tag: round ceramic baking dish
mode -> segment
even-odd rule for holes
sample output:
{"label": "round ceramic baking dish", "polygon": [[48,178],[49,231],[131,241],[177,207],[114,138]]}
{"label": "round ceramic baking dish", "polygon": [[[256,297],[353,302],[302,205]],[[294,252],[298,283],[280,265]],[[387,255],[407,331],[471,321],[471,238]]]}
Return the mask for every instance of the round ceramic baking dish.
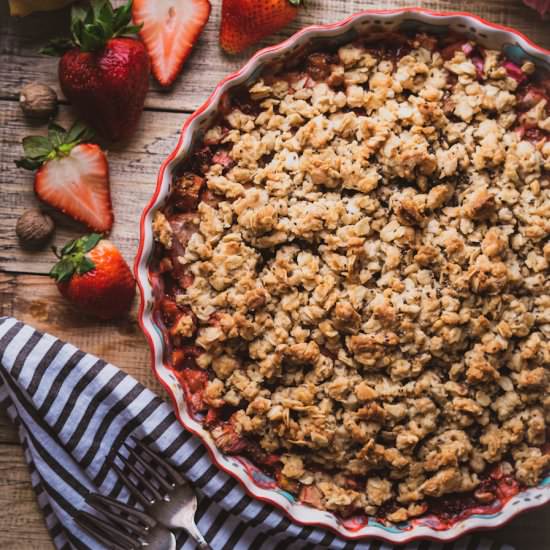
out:
{"label": "round ceramic baking dish", "polygon": [[445,13],[413,8],[393,10],[371,10],[359,13],[334,24],[307,27],[280,44],[259,51],[237,72],[223,79],[202,106],[185,121],[177,145],[161,166],[153,196],[143,212],[140,223],[140,242],[135,264],[135,272],[141,296],[139,322],[152,350],[152,367],[172,398],[176,413],[184,427],[195,434],[203,441],[216,465],[239,481],[251,496],[280,508],[296,523],[327,528],[344,538],[357,539],[376,537],[392,543],[402,543],[421,538],[449,541],[473,530],[494,528],[502,525],[521,512],[540,506],[550,501],[550,476],[543,480],[539,486],[522,491],[509,498],[505,498],[483,509],[471,509],[452,522],[435,521],[433,516],[422,517],[398,525],[384,524],[373,518],[366,517],[342,519],[332,513],[312,508],[299,502],[290,494],[279,488],[276,483],[243,458],[225,455],[218,450],[210,434],[189,412],[182,389],[170,366],[165,360],[165,342],[162,332],[153,315],[155,298],[159,291],[157,279],[149,268],[154,248],[152,225],[153,214],[166,200],[175,170],[191,151],[217,113],[223,96],[235,87],[255,81],[265,68],[296,55],[306,48],[340,45],[370,33],[405,30],[438,33],[457,32],[487,47],[502,50],[508,58],[519,64],[528,59],[544,70],[550,71],[550,52],[536,45],[516,30],[491,23],[468,13]]}

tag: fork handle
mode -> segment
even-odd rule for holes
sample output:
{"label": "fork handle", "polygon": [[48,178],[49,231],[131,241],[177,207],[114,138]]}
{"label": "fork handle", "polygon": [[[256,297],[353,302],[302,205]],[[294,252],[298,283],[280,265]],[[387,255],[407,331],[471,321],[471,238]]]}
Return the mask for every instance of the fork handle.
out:
{"label": "fork handle", "polygon": [[184,528],[193,538],[197,543],[199,549],[204,550],[211,550],[210,546],[206,540],[200,532],[194,522],[192,522],[184,527]]}

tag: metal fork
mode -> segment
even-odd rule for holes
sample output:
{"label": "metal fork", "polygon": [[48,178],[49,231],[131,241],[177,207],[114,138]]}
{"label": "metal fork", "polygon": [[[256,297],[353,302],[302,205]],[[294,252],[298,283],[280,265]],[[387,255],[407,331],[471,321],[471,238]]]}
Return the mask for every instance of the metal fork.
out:
{"label": "metal fork", "polygon": [[148,515],[127,505],[105,496],[95,493],[90,493],[86,499],[86,503],[105,517],[104,519],[82,510],[77,513],[74,518],[77,524],[109,549],[114,550],[135,550],[145,547],[149,550],[176,550],[176,540],[174,534],[167,528]]}
{"label": "metal fork", "polygon": [[[183,529],[194,538],[200,549],[209,549],[210,547],[196,526],[194,518],[197,507],[197,499],[193,490],[182,475],[160,456],[136,439],[132,438],[135,444],[135,449],[124,444],[130,455],[135,461],[135,465],[118,452],[118,457],[129,472],[127,475],[115,462],[112,466],[129,491],[144,508],[147,513],[168,529]],[[137,468],[138,464],[142,467],[147,477]],[[144,495],[143,489],[147,492],[148,496]],[[136,482],[132,481],[131,476],[135,478]]]}

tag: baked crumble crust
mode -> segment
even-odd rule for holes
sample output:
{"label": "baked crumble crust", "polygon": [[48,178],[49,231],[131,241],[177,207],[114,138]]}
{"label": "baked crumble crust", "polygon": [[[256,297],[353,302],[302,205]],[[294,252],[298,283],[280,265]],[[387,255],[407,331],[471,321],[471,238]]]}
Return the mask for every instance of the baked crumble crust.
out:
{"label": "baked crumble crust", "polygon": [[396,50],[359,43],[345,45],[332,54],[310,54],[305,66],[266,75],[232,100],[221,119],[207,132],[153,223],[167,289],[160,309],[170,332],[173,364],[190,392],[193,411],[208,412],[205,422],[223,452],[244,453],[275,474],[281,487],[298,495],[303,502],[344,515],[359,510],[397,522],[425,513],[431,498],[473,491],[478,502],[490,502],[496,496],[479,488],[485,473],[496,464],[522,484],[535,486],[550,463],[546,446],[546,420],[549,414],[550,304],[548,273],[550,258],[550,151],[549,80],[542,82],[532,62],[512,70],[502,54],[463,40],[440,39],[423,34],[410,38],[399,36]]}

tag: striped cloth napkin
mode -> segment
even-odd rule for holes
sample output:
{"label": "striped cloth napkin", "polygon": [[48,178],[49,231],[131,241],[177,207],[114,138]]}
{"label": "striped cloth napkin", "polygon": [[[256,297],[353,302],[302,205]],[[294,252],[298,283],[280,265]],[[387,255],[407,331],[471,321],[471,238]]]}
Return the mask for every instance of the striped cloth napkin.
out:
{"label": "striped cloth napkin", "polygon": [[[183,472],[199,492],[199,502],[196,519],[199,528],[214,550],[278,550],[328,548],[334,549],[391,550],[391,545],[377,541],[358,543],[342,541],[328,531],[294,525],[278,510],[248,497],[235,480],[217,469],[211,462],[204,447],[179,424],[170,406],[121,370],[50,335],[41,333],[12,318],[0,318],[0,401],[17,427],[31,473],[31,480],[55,547],[59,549],[82,548],[100,549],[104,547],[78,528],[71,516],[78,510],[87,508],[84,499],[89,490],[95,490],[126,502],[130,497],[110,466],[117,453],[123,449],[123,444],[132,434],[160,452]],[[477,534],[445,545],[445,550],[514,550],[509,546],[500,546]],[[444,545],[425,541],[406,545],[407,549],[440,550]],[[178,536],[178,549],[193,549],[197,545],[182,531]]]}

